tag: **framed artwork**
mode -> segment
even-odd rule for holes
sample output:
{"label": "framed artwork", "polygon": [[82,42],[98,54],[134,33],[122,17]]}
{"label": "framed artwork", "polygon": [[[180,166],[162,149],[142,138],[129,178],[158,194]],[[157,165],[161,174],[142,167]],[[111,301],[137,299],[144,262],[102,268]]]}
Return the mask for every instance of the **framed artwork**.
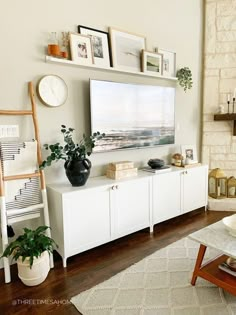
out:
{"label": "framed artwork", "polygon": [[161,49],[158,49],[158,53],[164,54],[163,55],[163,76],[171,77],[175,77],[176,75],[176,53],[169,51]]}
{"label": "framed artwork", "polygon": [[75,33],[70,33],[70,43],[71,57],[74,62],[79,64],[82,65],[89,65],[93,64],[93,56],[92,51],[91,38],[88,36],[83,35]]}
{"label": "framed artwork", "polygon": [[142,72],[149,72],[155,74],[162,75],[162,71],[163,55],[159,53],[149,52],[151,51],[142,50],[142,63],[141,61],[142,67]]}
{"label": "framed artwork", "polygon": [[111,45],[112,59],[112,63],[113,67],[129,71],[140,72],[141,68],[141,51],[146,49],[146,38],[142,36],[126,32],[112,28],[109,28],[110,41]]}
{"label": "framed artwork", "polygon": [[109,67],[111,66],[110,57],[109,36],[108,32],[105,32],[91,28],[85,26],[79,25],[78,28],[78,32],[81,34],[91,37],[92,47],[93,52],[94,64],[99,65],[105,67]]}
{"label": "framed artwork", "polygon": [[190,163],[189,164],[193,163],[197,163],[198,161],[197,156],[196,145],[182,145],[181,148],[181,153],[183,156],[184,160],[189,159]]}

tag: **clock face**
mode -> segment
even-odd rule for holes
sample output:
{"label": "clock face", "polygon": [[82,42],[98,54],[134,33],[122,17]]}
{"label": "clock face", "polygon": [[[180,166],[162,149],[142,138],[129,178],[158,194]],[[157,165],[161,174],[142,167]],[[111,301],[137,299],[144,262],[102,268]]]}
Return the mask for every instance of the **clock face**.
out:
{"label": "clock face", "polygon": [[62,78],[56,75],[47,75],[42,78],[39,82],[37,87],[38,95],[43,104],[54,107],[60,106],[60,105],[64,104],[67,98],[68,93],[68,89],[66,84]]}

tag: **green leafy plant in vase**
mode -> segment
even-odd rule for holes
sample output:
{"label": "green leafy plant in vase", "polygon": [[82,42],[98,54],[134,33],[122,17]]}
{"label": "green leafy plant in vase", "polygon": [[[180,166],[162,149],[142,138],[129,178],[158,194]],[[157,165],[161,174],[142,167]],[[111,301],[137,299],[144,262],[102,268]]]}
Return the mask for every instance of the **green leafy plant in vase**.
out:
{"label": "green leafy plant in vase", "polygon": [[45,144],[44,146],[46,150],[50,150],[51,152],[47,157],[41,164],[40,168],[44,168],[51,165],[53,161],[63,160],[65,161],[64,165],[66,172],[67,177],[72,185],[73,186],[81,186],[85,184],[89,176],[91,167],[92,166],[91,161],[86,156],[90,156],[95,145],[95,142],[106,135],[99,132],[94,133],[90,136],[83,135],[82,139],[77,144],[73,139],[73,134],[74,128],[68,128],[64,125],[61,125],[61,132],[63,135],[64,145],[62,145],[58,142],[54,144]]}
{"label": "green leafy plant in vase", "polygon": [[183,87],[183,88],[186,93],[187,89],[191,89],[193,84],[192,78],[192,74],[191,70],[187,67],[183,67],[177,71],[176,76],[178,80],[180,86]]}
{"label": "green leafy plant in vase", "polygon": [[50,228],[47,226],[40,226],[35,230],[33,230],[26,228],[23,229],[24,233],[18,236],[15,240],[8,244],[3,253],[1,257],[7,257],[11,256],[17,263],[18,270],[18,274],[23,283],[29,286],[37,285],[43,282],[46,278],[50,269],[49,255],[53,253],[53,249],[57,246],[54,240],[45,234],[47,229]]}

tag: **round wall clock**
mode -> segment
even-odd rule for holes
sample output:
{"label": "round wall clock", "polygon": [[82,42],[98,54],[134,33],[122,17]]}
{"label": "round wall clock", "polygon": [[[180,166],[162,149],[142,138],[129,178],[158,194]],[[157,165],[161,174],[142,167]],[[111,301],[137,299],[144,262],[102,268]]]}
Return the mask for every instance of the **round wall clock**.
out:
{"label": "round wall clock", "polygon": [[59,106],[65,103],[66,100],[68,95],[68,89],[66,84],[64,80],[60,77],[56,75],[47,75],[43,77],[42,77],[38,83],[37,88],[38,95],[42,103],[48,106],[55,107]]}

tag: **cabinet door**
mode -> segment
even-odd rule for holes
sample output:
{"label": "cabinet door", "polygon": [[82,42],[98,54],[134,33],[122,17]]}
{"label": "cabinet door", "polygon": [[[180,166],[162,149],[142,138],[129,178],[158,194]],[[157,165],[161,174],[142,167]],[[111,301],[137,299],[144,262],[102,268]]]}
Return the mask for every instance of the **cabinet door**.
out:
{"label": "cabinet door", "polygon": [[125,182],[119,183],[116,185],[114,190],[111,189],[111,195],[112,223],[112,235],[114,239],[134,232],[144,228],[150,226],[149,210],[150,210],[150,178],[142,178],[144,179],[133,180]]}
{"label": "cabinet door", "polygon": [[201,207],[206,206],[207,202],[207,167],[203,166],[199,167],[192,168],[185,171],[184,172],[182,177],[183,181],[183,213],[191,211],[197,209]]}
{"label": "cabinet door", "polygon": [[153,224],[155,224],[177,216],[181,214],[181,177],[180,179],[181,173],[177,171],[175,172],[166,173],[153,176],[153,193],[152,191],[153,197]]}
{"label": "cabinet door", "polygon": [[109,192],[109,187],[97,188],[86,190],[77,191],[73,193],[64,194],[63,203],[64,227],[65,247],[68,251],[65,256],[70,256],[110,241],[110,215]]}

